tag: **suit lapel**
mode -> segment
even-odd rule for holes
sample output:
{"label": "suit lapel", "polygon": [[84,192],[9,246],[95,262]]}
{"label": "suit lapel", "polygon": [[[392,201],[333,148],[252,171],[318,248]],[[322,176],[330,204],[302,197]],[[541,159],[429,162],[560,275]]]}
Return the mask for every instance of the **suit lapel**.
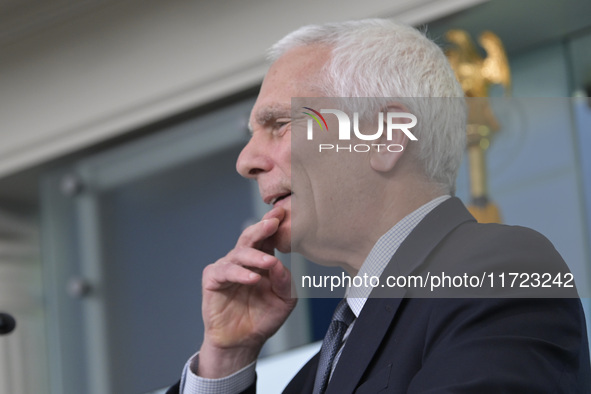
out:
{"label": "suit lapel", "polygon": [[[466,222],[475,221],[473,217],[458,198],[453,197],[443,202],[429,213],[413,230],[401,245],[382,274],[381,279],[383,280],[390,275],[409,275],[414,271],[422,264],[437,245],[452,231],[461,224]],[[375,288],[370,297],[392,297],[390,288]]]}
{"label": "suit lapel", "polygon": [[[372,292],[370,296],[356,321],[347,341],[325,394],[342,394],[354,392],[373,357],[376,353],[396,314],[406,290],[399,288],[376,287]],[[454,197],[445,201],[428,214],[413,230],[400,246],[381,276],[380,283],[385,283],[385,278],[391,275],[408,275],[422,264],[434,248],[454,229],[462,223],[474,220],[460,200]]]}
{"label": "suit lapel", "polygon": [[349,336],[333,375],[326,390],[326,394],[338,394],[353,393],[367,367],[371,361],[390,325],[401,302],[401,298],[391,298],[389,299],[368,299]]}

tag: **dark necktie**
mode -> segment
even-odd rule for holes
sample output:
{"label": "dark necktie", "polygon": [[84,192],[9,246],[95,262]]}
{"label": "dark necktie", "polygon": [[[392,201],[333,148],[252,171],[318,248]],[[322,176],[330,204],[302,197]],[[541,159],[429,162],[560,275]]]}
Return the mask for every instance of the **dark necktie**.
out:
{"label": "dark necktie", "polygon": [[325,392],[332,369],[333,362],[342,344],[343,337],[349,326],[356,317],[349,307],[346,299],[343,299],[336,308],[330,325],[323,341],[320,353],[319,362],[315,380],[313,394],[321,394]]}

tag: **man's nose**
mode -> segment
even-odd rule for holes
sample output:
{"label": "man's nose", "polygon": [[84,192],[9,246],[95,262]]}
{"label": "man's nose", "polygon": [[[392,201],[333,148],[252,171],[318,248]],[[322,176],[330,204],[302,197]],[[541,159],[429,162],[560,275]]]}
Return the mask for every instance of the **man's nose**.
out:
{"label": "man's nose", "polygon": [[256,179],[259,174],[267,172],[271,170],[273,165],[269,155],[265,148],[254,135],[241,152],[237,160],[236,167],[237,170],[240,175],[246,178],[252,179]]}

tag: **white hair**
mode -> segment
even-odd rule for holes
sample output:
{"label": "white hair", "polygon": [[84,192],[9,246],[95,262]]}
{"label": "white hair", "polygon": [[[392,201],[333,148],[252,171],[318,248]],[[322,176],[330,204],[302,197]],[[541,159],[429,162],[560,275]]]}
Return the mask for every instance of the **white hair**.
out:
{"label": "white hair", "polygon": [[458,170],[465,145],[466,127],[466,112],[463,92],[442,50],[422,33],[412,27],[381,19],[363,20],[305,26],[289,34],[269,49],[269,60],[274,61],[293,48],[311,45],[325,45],[331,49],[331,59],[323,70],[326,75],[320,87],[328,97],[368,97],[375,98],[366,110],[379,111],[384,108],[385,98],[398,98],[420,121],[412,131],[420,141],[415,153],[427,177],[448,192],[453,193]]}

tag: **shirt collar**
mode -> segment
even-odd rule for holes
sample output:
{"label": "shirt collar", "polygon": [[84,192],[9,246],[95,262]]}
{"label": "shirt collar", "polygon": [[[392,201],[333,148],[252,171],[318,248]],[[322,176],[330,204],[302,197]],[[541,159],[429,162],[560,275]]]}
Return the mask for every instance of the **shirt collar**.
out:
{"label": "shirt collar", "polygon": [[[356,276],[363,278],[379,277],[382,273],[397,250],[404,240],[424,217],[441,203],[450,198],[450,195],[444,195],[434,199],[420,207],[402,219],[391,228],[377,241],[365,260]],[[358,317],[373,288],[370,286],[364,286],[358,287],[352,286],[347,288],[346,293],[347,302],[356,317]]]}

